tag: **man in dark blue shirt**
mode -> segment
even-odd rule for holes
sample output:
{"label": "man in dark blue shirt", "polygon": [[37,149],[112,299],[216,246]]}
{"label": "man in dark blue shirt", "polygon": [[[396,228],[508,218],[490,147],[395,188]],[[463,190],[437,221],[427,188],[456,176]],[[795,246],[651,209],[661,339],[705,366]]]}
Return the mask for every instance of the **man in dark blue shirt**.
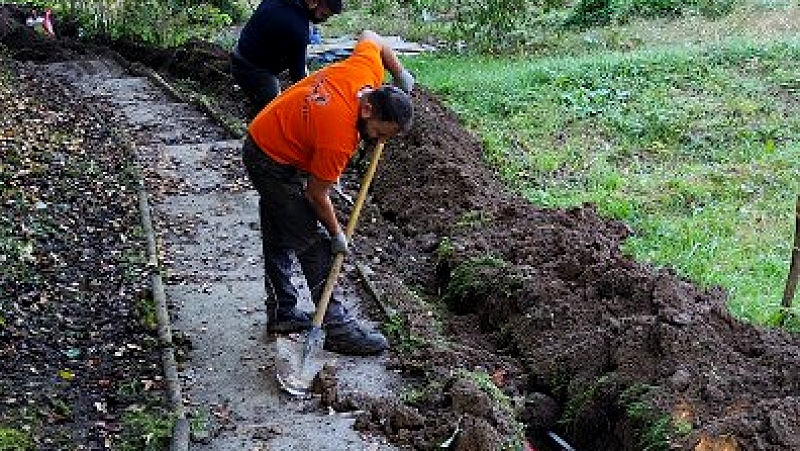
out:
{"label": "man in dark blue shirt", "polygon": [[310,23],[322,23],[332,15],[340,13],[342,8],[342,0],[263,0],[243,28],[236,46],[231,55],[231,68],[233,77],[250,101],[250,117],[254,117],[262,108],[280,93],[278,75],[285,70],[289,71],[290,80],[294,83],[307,76],[306,50],[310,34]]}

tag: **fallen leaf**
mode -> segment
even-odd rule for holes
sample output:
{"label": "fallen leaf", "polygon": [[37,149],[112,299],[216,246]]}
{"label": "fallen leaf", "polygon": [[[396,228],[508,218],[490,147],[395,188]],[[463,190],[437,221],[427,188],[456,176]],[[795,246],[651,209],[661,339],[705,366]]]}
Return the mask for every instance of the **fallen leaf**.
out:
{"label": "fallen leaf", "polygon": [[494,383],[497,387],[501,387],[505,385],[506,377],[507,373],[506,370],[500,369],[502,370],[497,370],[493,372],[491,376]]}
{"label": "fallen leaf", "polygon": [[60,370],[58,374],[61,379],[69,381],[73,380],[75,378],[75,374],[72,371],[68,370]]}

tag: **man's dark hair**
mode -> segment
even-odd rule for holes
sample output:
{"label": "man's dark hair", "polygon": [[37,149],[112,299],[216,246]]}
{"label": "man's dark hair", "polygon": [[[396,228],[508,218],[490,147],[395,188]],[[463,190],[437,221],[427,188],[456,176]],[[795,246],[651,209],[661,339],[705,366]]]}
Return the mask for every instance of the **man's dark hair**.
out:
{"label": "man's dark hair", "polygon": [[399,125],[401,134],[407,132],[411,127],[413,119],[413,106],[411,98],[407,93],[396,87],[391,85],[384,85],[372,91],[367,95],[367,99],[372,106],[375,118],[384,121],[393,122]]}
{"label": "man's dark hair", "polygon": [[342,9],[342,0],[324,0],[328,8],[331,12],[333,14],[337,14],[341,13]]}

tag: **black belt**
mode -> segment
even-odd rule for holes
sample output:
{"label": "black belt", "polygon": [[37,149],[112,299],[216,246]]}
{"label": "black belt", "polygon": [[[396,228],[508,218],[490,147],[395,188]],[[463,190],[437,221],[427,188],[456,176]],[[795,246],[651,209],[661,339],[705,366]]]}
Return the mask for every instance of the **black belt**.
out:
{"label": "black belt", "polygon": [[279,170],[282,174],[299,174],[303,172],[291,165],[278,162],[263,150],[258,145],[249,133],[246,136],[245,148],[249,147],[253,157],[262,161],[266,165]]}

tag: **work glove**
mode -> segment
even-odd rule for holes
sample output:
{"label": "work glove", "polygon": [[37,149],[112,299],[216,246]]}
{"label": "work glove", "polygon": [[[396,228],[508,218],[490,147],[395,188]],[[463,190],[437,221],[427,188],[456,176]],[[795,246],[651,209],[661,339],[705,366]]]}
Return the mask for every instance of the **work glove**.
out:
{"label": "work glove", "polygon": [[334,255],[341,254],[348,254],[348,241],[346,236],[344,232],[340,230],[340,231],[331,237],[331,250]]}
{"label": "work glove", "polygon": [[394,85],[404,91],[405,93],[410,94],[413,88],[415,80],[411,73],[407,70],[403,69],[399,75],[394,78]]}

